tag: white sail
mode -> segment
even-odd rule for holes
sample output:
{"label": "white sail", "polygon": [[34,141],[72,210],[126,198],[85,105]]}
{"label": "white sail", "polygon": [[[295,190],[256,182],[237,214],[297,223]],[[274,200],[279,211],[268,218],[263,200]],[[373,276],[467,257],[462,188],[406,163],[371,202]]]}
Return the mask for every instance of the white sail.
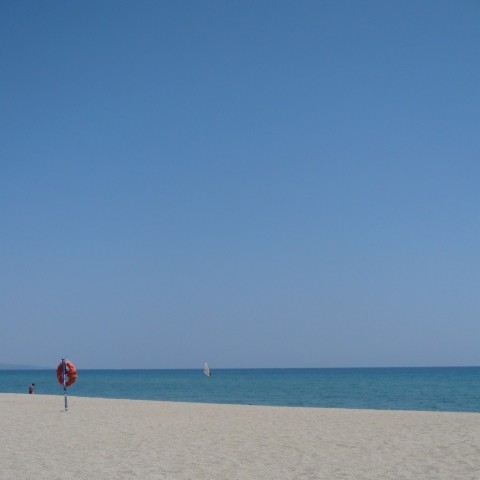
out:
{"label": "white sail", "polygon": [[207,363],[205,361],[204,368],[204,374],[209,377],[211,376],[211,372]]}

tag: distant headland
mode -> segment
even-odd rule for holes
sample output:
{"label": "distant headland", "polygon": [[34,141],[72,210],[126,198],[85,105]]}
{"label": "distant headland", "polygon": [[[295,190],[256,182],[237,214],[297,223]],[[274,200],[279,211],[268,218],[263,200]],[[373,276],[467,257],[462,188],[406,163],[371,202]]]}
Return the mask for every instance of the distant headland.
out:
{"label": "distant headland", "polygon": [[42,366],[27,365],[13,364],[6,364],[0,363],[0,370],[44,370],[48,369],[48,367]]}

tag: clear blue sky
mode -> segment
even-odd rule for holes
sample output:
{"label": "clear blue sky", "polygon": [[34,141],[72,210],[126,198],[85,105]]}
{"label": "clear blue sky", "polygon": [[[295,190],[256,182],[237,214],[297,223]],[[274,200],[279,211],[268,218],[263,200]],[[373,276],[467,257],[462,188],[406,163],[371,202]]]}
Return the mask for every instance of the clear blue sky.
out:
{"label": "clear blue sky", "polygon": [[64,354],[80,368],[200,368],[206,359],[214,367],[296,367],[480,365],[480,3],[476,1],[178,1],[9,1],[0,3],[0,330],[0,362],[54,366]]}

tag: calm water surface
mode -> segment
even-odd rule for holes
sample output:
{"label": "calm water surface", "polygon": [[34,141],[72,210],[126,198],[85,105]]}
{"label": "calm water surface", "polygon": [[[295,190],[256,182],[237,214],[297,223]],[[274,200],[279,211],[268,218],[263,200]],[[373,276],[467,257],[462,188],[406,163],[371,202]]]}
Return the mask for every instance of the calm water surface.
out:
{"label": "calm water surface", "polygon": [[[79,370],[77,382],[67,390],[69,394],[75,396],[211,403],[374,409],[480,412],[480,367],[452,367],[448,368],[285,369],[225,369],[213,370],[213,377],[207,378],[201,369],[195,370]],[[27,393],[30,383],[35,382],[37,394],[54,394],[63,395],[63,389],[57,382],[54,370],[2,370],[0,374],[0,393]]]}

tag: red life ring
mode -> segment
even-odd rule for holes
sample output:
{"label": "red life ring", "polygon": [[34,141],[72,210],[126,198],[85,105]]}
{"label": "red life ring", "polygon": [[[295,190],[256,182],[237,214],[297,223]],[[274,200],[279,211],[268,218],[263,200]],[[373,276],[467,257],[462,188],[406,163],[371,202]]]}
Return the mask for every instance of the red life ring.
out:
{"label": "red life ring", "polygon": [[[70,386],[76,381],[77,377],[77,372],[74,366],[69,360],[65,361],[66,369],[65,367],[66,373],[66,382],[65,384],[67,387]],[[63,384],[62,365],[62,361],[58,366],[56,371],[58,383],[59,382],[62,386]]]}

